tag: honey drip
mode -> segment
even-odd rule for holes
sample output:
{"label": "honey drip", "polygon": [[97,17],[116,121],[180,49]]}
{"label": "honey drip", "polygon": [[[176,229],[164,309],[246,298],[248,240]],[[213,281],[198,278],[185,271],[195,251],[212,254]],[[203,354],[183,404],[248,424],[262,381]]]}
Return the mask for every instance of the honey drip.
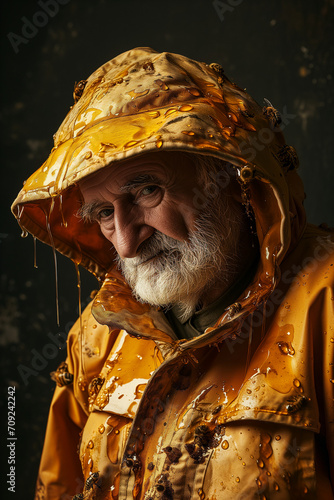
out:
{"label": "honey drip", "polygon": [[252,340],[253,332],[253,314],[251,314],[250,317],[249,331],[248,340],[247,356],[246,360],[245,373],[245,377],[250,363],[251,353]]}
{"label": "honey drip", "polygon": [[262,322],[261,331],[261,341],[262,341],[265,335],[266,329],[266,308],[267,300],[265,300],[263,304]]}
{"label": "honey drip", "polygon": [[53,197],[51,203],[50,207],[49,214],[45,214],[46,216],[46,226],[52,249],[53,253],[54,264],[55,274],[55,282],[56,304],[56,312],[57,324],[58,328],[60,326],[59,311],[59,303],[58,280],[58,272],[57,259],[55,246],[54,242],[50,225],[50,219],[54,206],[54,199]]}
{"label": "honey drip", "polygon": [[34,260],[33,262],[34,268],[38,268],[37,262],[37,258],[36,243],[36,237],[33,237],[34,247]]}
{"label": "honey drip", "polygon": [[60,194],[59,199],[59,208],[62,220],[62,225],[65,227],[67,227],[67,223],[64,218],[63,209],[63,203],[62,194]]}
{"label": "honey drip", "polygon": [[79,314],[80,330],[80,340],[79,344],[80,348],[80,357],[82,371],[86,380],[86,375],[84,366],[83,353],[83,328],[82,315],[81,294],[81,280],[80,271],[79,267],[77,263],[75,263],[75,268],[77,277],[78,299],[78,310]]}

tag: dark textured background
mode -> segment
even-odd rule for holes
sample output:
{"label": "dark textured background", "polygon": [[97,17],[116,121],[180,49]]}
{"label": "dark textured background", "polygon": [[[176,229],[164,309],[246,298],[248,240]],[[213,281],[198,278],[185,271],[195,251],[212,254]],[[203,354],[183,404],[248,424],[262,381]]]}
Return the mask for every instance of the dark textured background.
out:
{"label": "dark textured background", "polygon": [[[136,46],[151,46],[157,50],[177,52],[202,61],[221,63],[229,77],[247,90],[261,105],[265,96],[280,110],[296,115],[284,131],[288,142],[296,147],[301,161],[300,171],[308,196],[306,204],[309,221],[318,224],[324,221],[334,225],[333,195],[334,177],[332,165],[333,149],[333,0],[327,0],[253,0],[228,0],[220,2],[220,19],[213,2],[201,0],[160,2],[156,0],[137,1],[131,0],[70,0],[28,39],[28,43],[19,43],[16,54],[7,35],[11,32],[21,36],[26,17],[31,22],[41,8],[37,1],[13,1],[3,8],[1,24],[2,72],[1,85],[2,109],[1,156],[1,215],[0,241],[1,257],[1,329],[0,333],[2,380],[3,384],[16,386],[17,461],[16,466],[17,492],[9,498],[27,499],[32,497],[49,404],[54,389],[48,375],[65,357],[65,350],[52,348],[48,333],[63,336],[77,316],[78,308],[76,277],[74,265],[59,256],[60,327],[56,325],[55,280],[52,250],[37,243],[37,270],[33,266],[33,238],[21,239],[19,227],[9,212],[9,207],[26,178],[43,163],[52,147],[52,137],[72,103],[73,83],[85,78],[100,65],[120,53]],[[26,376],[25,383],[18,370],[19,364],[31,370],[36,362],[36,352],[45,357],[35,369],[35,375]],[[82,272],[84,305],[88,302],[89,292],[95,285],[94,279]],[[9,468],[2,468],[1,488],[6,492],[5,476]]]}

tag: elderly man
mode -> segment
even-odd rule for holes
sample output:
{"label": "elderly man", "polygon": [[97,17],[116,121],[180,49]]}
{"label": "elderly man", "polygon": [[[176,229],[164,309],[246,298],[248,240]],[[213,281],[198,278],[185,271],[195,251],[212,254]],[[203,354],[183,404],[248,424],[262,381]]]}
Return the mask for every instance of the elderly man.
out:
{"label": "elderly man", "polygon": [[52,403],[37,486],[36,499],[194,499],[262,499],[332,498],[330,467],[333,462],[333,354],[333,236],[327,229],[306,225],[303,207],[304,191],[296,170],[298,162],[294,149],[286,144],[279,128],[280,117],[270,103],[262,109],[244,91],[229,81],[219,65],[195,62],[183,56],[140,48],[121,54],[75,86],[74,105],[55,136],[55,146],[48,160],[25,184],[12,208],[22,228],[94,273],[102,286],[69,334],[67,359],[52,376],[58,383]]}

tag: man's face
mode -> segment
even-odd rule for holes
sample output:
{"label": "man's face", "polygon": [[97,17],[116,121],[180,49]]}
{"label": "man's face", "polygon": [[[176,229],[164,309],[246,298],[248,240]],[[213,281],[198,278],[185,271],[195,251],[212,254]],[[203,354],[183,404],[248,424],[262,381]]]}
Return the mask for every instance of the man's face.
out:
{"label": "man's face", "polygon": [[84,198],[84,205],[81,211],[84,218],[98,222],[102,233],[114,246],[119,257],[118,261],[125,277],[138,299],[155,305],[185,304],[185,315],[192,311],[207,288],[215,282],[226,283],[228,274],[234,271],[231,259],[239,232],[241,207],[231,198],[227,200],[218,196],[200,212],[194,206],[195,193],[204,188],[198,183],[195,165],[189,156],[176,152],[161,152],[150,154],[119,163],[101,171],[80,182],[80,188]]}
{"label": "man's face", "polygon": [[162,152],[157,154],[150,154],[114,165],[99,172],[80,182],[80,185],[89,219],[98,221],[102,233],[113,245],[121,259],[137,257],[140,252],[140,247],[156,230],[178,241],[185,241],[193,229],[196,218],[196,211],[193,205],[195,181],[195,167],[188,157],[179,153],[170,154]]}

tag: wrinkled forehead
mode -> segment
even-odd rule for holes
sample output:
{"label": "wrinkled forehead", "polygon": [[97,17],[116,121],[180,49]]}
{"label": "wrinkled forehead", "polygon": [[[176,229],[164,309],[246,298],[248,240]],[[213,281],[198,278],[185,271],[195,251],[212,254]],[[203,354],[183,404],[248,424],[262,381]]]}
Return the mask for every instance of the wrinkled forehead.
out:
{"label": "wrinkled forehead", "polygon": [[128,183],[135,181],[142,176],[146,176],[149,181],[151,177],[152,182],[159,181],[167,183],[175,179],[181,171],[188,172],[193,169],[195,176],[195,167],[191,158],[187,155],[181,152],[173,151],[163,151],[158,153],[150,153],[111,164],[79,181],[78,185],[84,198],[89,197],[92,192],[102,188],[107,185],[116,192],[122,192]]}

